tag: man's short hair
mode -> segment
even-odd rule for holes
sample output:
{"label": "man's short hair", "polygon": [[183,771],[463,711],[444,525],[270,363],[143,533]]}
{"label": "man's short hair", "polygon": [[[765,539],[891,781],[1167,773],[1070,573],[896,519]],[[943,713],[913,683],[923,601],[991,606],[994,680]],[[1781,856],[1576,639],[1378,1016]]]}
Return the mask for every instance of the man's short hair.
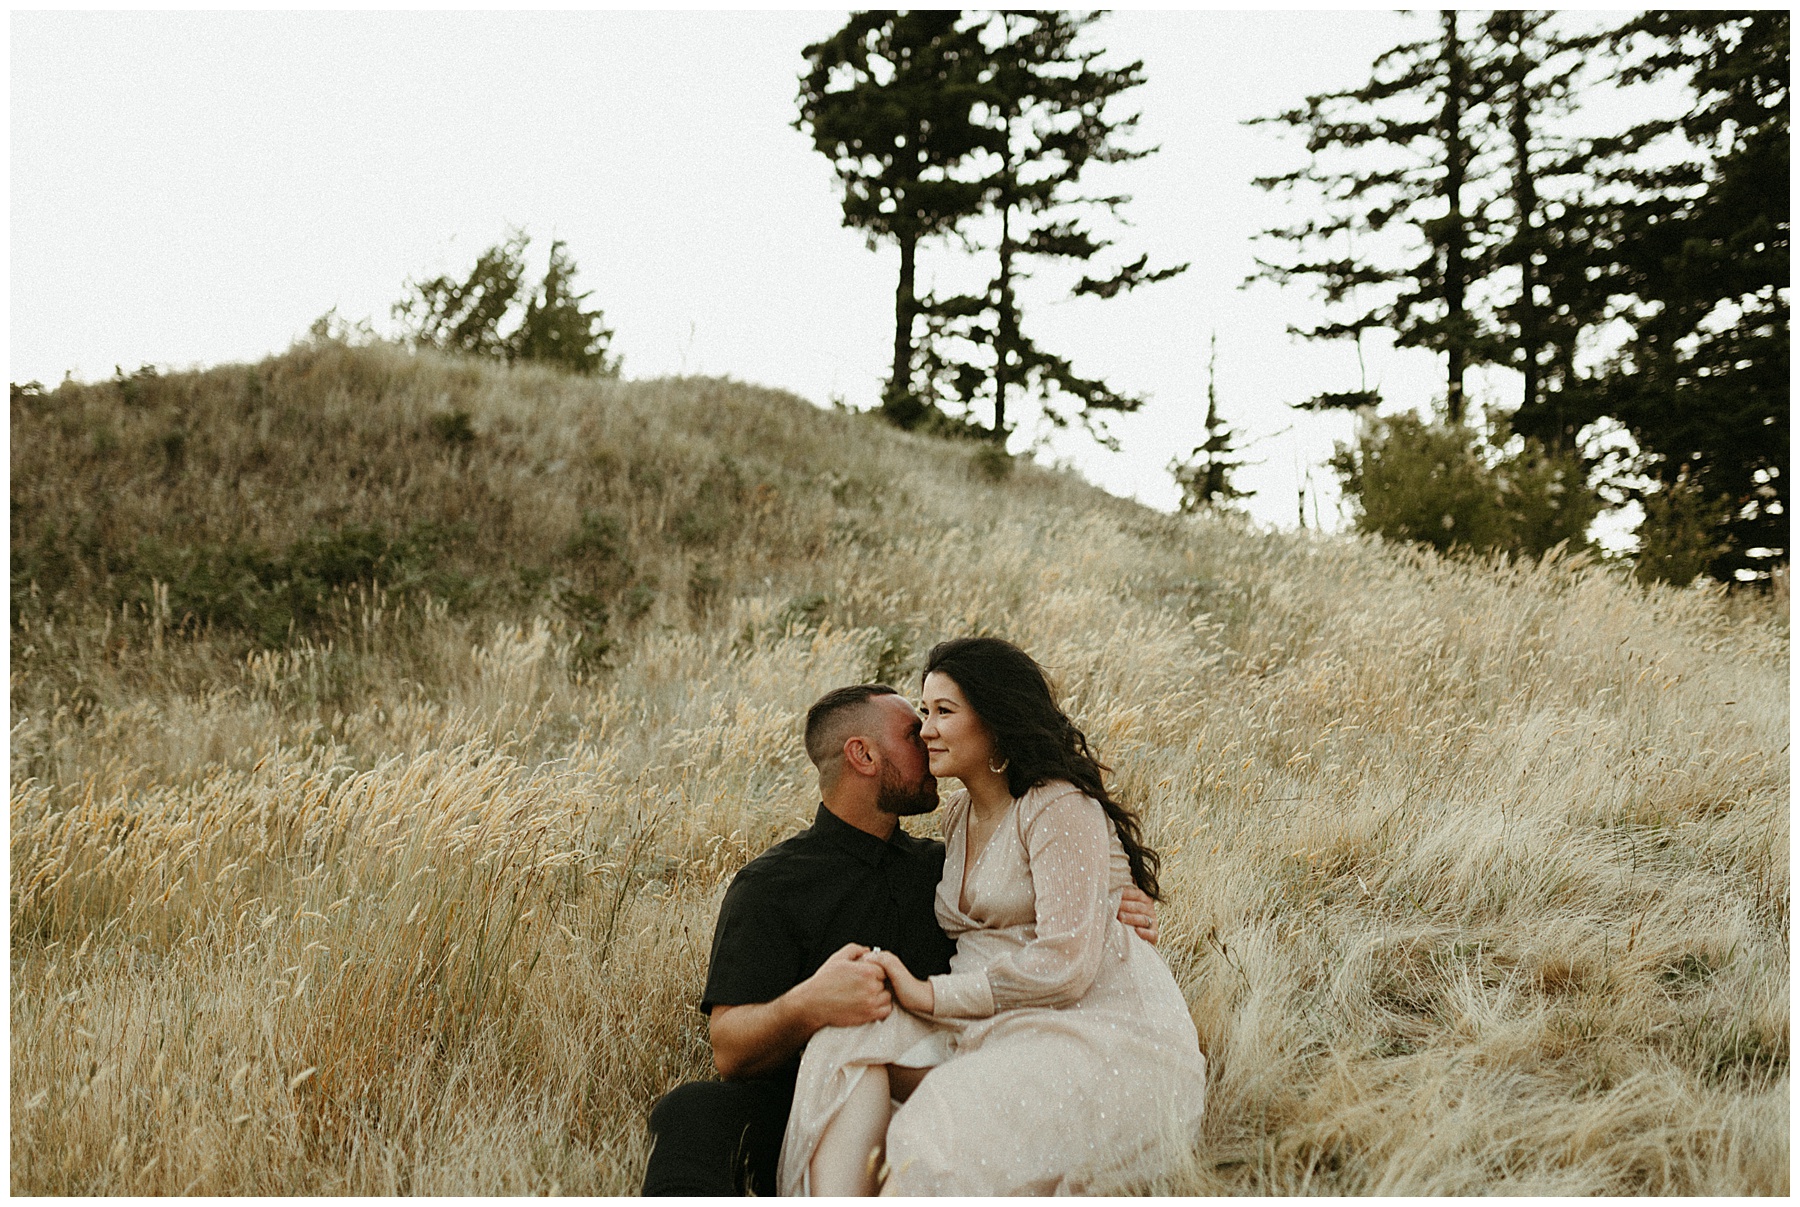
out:
{"label": "man's short hair", "polygon": [[809,758],[822,775],[832,775],[836,770],[833,760],[841,755],[843,745],[855,720],[855,714],[871,699],[882,696],[899,694],[896,689],[885,684],[875,683],[840,687],[828,692],[808,709],[805,728],[805,746]]}

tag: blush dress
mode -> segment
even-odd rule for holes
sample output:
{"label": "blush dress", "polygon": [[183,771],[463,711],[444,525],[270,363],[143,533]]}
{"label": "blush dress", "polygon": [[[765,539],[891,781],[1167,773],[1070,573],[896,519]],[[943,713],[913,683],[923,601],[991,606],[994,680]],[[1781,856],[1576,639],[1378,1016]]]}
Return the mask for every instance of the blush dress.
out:
{"label": "blush dress", "polygon": [[946,863],[935,901],[936,919],[957,946],[950,973],[933,976],[934,1014],[926,1018],[897,1008],[884,1020],[856,1027],[823,1029],[811,1039],[802,1060],[777,1172],[781,1194],[807,1195],[811,1157],[825,1128],[869,1066],[888,1064],[932,1069],[888,1126],[886,1194],[915,1195],[1102,1194],[1128,1190],[1192,1149],[1203,1113],[1206,1063],[1182,994],[1157,950],[1116,918],[1130,869],[1114,828],[1096,801],[1065,781],[1038,786],[1014,801],[971,867],[967,855],[969,797],[960,791],[945,803]]}

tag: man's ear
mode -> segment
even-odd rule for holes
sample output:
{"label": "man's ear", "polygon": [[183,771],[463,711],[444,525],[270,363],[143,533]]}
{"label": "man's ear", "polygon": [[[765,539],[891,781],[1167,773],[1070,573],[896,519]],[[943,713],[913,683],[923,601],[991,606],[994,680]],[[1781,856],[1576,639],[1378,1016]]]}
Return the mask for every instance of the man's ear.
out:
{"label": "man's ear", "polygon": [[844,747],[844,761],[847,768],[855,773],[872,777],[879,774],[879,760],[872,743],[862,736],[852,736],[846,740]]}

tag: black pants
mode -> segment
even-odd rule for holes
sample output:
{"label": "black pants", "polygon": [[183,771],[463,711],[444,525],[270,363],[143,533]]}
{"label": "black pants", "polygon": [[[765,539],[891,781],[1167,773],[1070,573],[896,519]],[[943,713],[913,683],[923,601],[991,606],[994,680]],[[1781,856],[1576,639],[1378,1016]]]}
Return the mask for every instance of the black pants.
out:
{"label": "black pants", "polygon": [[653,1146],[641,1194],[645,1196],[703,1195],[707,1196],[776,1195],[776,1168],[794,1089],[791,1078],[766,1081],[714,1081],[683,1084],[661,1098],[650,1111],[649,1127]]}

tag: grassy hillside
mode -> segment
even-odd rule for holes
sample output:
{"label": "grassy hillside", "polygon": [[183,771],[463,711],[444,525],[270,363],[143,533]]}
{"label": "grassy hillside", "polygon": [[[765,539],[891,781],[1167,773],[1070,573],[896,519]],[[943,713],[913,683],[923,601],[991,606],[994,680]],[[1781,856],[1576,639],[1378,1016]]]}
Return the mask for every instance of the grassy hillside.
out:
{"label": "grassy hillside", "polygon": [[1467,566],[1369,543],[1160,516],[1056,474],[725,380],[593,382],[325,343],[256,364],[12,397],[12,1190],[22,1193],[633,1193],[643,1166],[645,1110],[662,1090],[710,1070],[697,997],[722,887],[749,856],[805,823],[816,799],[798,735],[802,709],[828,686],[880,676],[910,690],[931,642],[973,630],[1012,637],[1049,665],[1165,858],[1164,952],[1185,992],[1213,1069],[1205,1140],[1159,1193],[1784,1193],[1788,1188],[1788,631],[1784,605],[1636,588],[1590,565]]}

